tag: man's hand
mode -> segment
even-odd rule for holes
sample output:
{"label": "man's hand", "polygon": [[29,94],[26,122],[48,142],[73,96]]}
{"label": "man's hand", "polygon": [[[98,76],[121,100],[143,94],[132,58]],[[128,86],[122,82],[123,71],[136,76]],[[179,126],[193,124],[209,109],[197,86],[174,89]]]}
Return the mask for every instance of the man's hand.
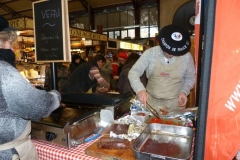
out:
{"label": "man's hand", "polygon": [[119,78],[120,77],[115,75],[113,78],[114,79],[118,80]]}
{"label": "man's hand", "polygon": [[188,100],[186,94],[184,92],[180,92],[178,99],[178,104],[180,107],[185,106]]}
{"label": "man's hand", "polygon": [[62,102],[60,102],[60,107],[64,108],[65,106],[66,108],[66,104]]}
{"label": "man's hand", "polygon": [[102,87],[98,87],[97,91],[98,90],[100,92],[108,92],[109,90],[109,88]]}
{"label": "man's hand", "polygon": [[146,105],[146,103],[148,99],[148,95],[146,91],[147,90],[142,90],[138,92],[137,93],[137,97],[140,102],[144,104],[145,107]]}

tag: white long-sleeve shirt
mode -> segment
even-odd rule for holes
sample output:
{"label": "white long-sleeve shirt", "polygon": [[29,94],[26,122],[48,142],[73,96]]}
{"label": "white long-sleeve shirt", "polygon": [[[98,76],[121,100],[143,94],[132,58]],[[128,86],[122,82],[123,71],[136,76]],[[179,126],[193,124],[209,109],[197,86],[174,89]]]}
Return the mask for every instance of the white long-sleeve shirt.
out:
{"label": "white long-sleeve shirt", "polygon": [[[167,63],[166,59],[160,46],[155,46],[145,51],[138,60],[133,66],[129,72],[128,76],[131,86],[136,93],[142,90],[146,90],[143,84],[141,83],[140,78],[144,71],[146,71],[146,75],[148,79],[149,78],[154,68],[158,56],[160,56],[160,60],[162,64],[167,65],[172,64],[176,62],[176,58],[174,55],[173,57],[169,59],[169,63]],[[183,68],[179,67],[179,72],[182,78],[182,82],[183,82],[180,92],[185,92],[187,96],[188,94],[189,96],[190,90],[194,87],[195,81],[195,76],[196,70],[195,72],[195,67],[192,55],[189,52],[181,56],[183,64],[182,67]]]}

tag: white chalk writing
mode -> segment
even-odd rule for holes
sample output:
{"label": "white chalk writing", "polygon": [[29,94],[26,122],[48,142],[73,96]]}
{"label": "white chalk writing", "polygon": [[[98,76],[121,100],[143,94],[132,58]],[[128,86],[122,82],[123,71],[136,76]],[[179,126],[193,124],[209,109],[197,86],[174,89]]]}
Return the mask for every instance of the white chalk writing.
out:
{"label": "white chalk writing", "polygon": [[239,102],[240,94],[239,90],[240,86],[240,84],[237,84],[237,85],[234,92],[233,93],[230,97],[226,104],[225,105],[229,110],[234,111],[236,107],[234,100],[237,102]]}

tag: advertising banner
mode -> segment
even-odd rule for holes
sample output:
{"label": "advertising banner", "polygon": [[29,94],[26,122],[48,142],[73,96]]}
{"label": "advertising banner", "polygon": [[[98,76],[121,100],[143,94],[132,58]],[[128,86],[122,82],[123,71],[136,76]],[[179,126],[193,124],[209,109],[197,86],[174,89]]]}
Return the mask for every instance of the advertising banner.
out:
{"label": "advertising banner", "polygon": [[[204,159],[209,160],[232,160],[237,153],[240,147],[240,77],[240,30],[238,18],[240,17],[240,13],[239,8],[240,4],[240,0],[230,0],[226,2],[225,0],[218,0],[216,3],[216,9],[214,33],[214,38],[211,71],[209,94],[208,111],[207,117],[205,146]],[[203,53],[207,55],[212,53]]]}

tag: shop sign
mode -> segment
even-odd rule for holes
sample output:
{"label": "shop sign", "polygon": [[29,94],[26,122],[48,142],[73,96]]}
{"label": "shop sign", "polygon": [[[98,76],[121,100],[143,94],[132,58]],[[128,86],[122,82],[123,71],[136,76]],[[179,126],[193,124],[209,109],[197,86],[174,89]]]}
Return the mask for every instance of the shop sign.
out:
{"label": "shop sign", "polygon": [[107,35],[97,33],[83,30],[78,29],[70,28],[70,36],[74,36],[83,38],[95,40],[102,41],[107,41]]}
{"label": "shop sign", "polygon": [[84,43],[85,47],[87,45],[92,45],[92,40],[85,40]]}
{"label": "shop sign", "polygon": [[143,51],[141,50],[143,50],[143,46],[136,44],[126,42],[122,42],[121,40],[120,44],[120,48],[122,49],[135,50]]}
{"label": "shop sign", "polygon": [[127,49],[131,50],[132,48],[131,43],[124,42],[120,42],[120,48],[123,49]]}
{"label": "shop sign", "polygon": [[132,50],[137,50],[142,51],[143,50],[143,46],[136,44],[132,44]]}
{"label": "shop sign", "polygon": [[23,17],[20,18],[8,20],[10,26],[14,28],[20,29],[33,28],[33,20],[29,18]]}

